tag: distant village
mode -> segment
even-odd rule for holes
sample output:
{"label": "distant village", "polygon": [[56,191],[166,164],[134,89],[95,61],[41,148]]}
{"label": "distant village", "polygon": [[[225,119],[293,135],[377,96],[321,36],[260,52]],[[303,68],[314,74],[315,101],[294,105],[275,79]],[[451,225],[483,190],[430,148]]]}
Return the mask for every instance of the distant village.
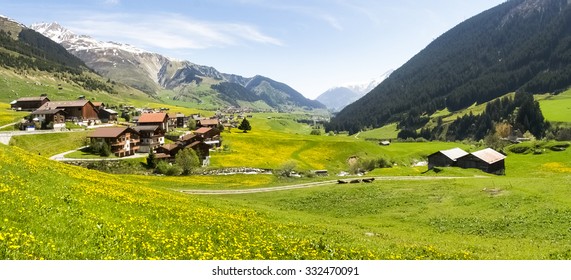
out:
{"label": "distant village", "polygon": [[[147,108],[139,109],[132,106],[121,106],[122,114],[129,113],[125,122],[119,122],[119,112],[109,108],[102,102],[93,102],[81,96],[76,100],[64,101],[51,101],[45,94],[38,97],[23,97],[11,102],[11,109],[31,112],[30,117],[21,121],[17,126],[22,130],[48,129],[57,131],[66,130],[66,122],[71,122],[75,125],[90,127],[96,127],[88,136],[91,143],[105,143],[111,148],[111,153],[118,157],[130,156],[136,153],[144,153],[155,152],[155,159],[173,161],[177,153],[185,148],[193,148],[199,156],[203,166],[209,165],[210,156],[209,150],[221,147],[220,132],[225,129],[230,129],[238,126],[239,120],[252,116],[249,110],[233,108],[228,108],[221,112],[217,112],[214,117],[206,118],[197,114],[186,116],[180,112],[176,113],[168,112],[168,108],[151,109]],[[184,127],[186,131],[179,135],[168,133]],[[174,142],[165,144],[165,137]],[[102,123],[109,126],[101,127]]]}

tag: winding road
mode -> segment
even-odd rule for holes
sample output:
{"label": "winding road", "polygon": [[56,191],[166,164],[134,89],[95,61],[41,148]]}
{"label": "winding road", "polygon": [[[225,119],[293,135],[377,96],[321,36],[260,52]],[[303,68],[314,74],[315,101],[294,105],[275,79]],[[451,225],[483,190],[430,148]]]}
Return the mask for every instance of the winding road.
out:
{"label": "winding road", "polygon": [[[204,195],[226,195],[245,194],[269,192],[315,187],[338,184],[338,180],[330,180],[326,181],[301,184],[282,186],[261,188],[234,190],[177,190],[180,192],[189,194]],[[486,176],[460,177],[437,177],[415,176],[386,176],[384,177],[371,177],[378,181],[414,181],[416,180],[420,181],[427,180],[441,180],[464,179],[476,179],[489,178]],[[342,179],[345,181],[349,181],[355,179],[364,179],[360,177],[358,178],[350,178]],[[358,184],[368,184],[362,182]],[[365,178],[371,178],[370,176]]]}

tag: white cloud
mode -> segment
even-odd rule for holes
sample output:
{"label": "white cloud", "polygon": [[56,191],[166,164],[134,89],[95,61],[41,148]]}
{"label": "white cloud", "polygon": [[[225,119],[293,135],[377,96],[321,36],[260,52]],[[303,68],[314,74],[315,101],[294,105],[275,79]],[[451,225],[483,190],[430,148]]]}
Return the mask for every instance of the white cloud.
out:
{"label": "white cloud", "polygon": [[118,40],[143,47],[157,47],[165,49],[200,49],[241,45],[246,45],[252,43],[282,46],[283,44],[280,40],[263,33],[255,26],[243,23],[201,21],[176,14],[144,15],[122,14],[103,14],[95,15],[91,14],[80,19],[69,22],[67,27],[79,34],[84,34],[92,36],[100,40]]}

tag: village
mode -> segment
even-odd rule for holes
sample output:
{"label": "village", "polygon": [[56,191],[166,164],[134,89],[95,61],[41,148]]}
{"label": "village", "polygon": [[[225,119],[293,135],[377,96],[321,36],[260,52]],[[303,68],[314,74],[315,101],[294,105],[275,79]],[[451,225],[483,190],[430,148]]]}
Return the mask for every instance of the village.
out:
{"label": "village", "polygon": [[[186,116],[179,112],[175,113],[169,112],[168,108],[136,108],[130,105],[111,109],[101,102],[93,102],[81,96],[76,100],[64,101],[51,101],[45,94],[38,97],[24,97],[13,101],[10,107],[14,110],[31,112],[30,117],[16,125],[22,130],[34,130],[38,129],[58,131],[66,130],[66,123],[95,128],[88,136],[89,145],[107,145],[110,154],[120,158],[136,155],[153,154],[153,159],[173,163],[178,153],[186,148],[194,150],[202,167],[210,165],[210,152],[222,147],[221,132],[238,126],[240,119],[252,118],[251,111],[237,108],[228,108],[223,111],[216,112],[215,116],[207,118],[196,114]],[[458,148],[437,151],[427,156],[428,170],[439,171],[441,167],[475,168],[491,174],[505,175],[505,155],[489,148],[470,153]],[[315,174],[320,176],[327,175],[327,170],[318,170]],[[392,142],[385,140],[378,143],[387,147]]]}
{"label": "village", "polygon": [[178,152],[186,148],[193,149],[199,157],[202,166],[209,166],[210,150],[220,148],[222,144],[220,133],[225,129],[229,130],[238,126],[239,121],[252,116],[249,110],[244,110],[233,108],[228,108],[212,117],[202,117],[199,113],[187,116],[179,112],[175,113],[168,112],[168,108],[153,109],[149,108],[138,109],[133,106],[121,106],[121,115],[125,121],[119,121],[120,113],[114,108],[108,108],[104,102],[93,102],[81,96],[76,100],[62,101],[51,101],[46,94],[38,97],[25,97],[14,100],[11,104],[11,109],[19,111],[29,111],[31,115],[15,125],[18,129],[27,131],[44,130],[63,131],[67,130],[66,125],[95,128],[88,136],[88,142],[92,145],[98,143],[107,145],[113,155],[120,158],[140,154],[153,153],[155,159],[173,162]]}

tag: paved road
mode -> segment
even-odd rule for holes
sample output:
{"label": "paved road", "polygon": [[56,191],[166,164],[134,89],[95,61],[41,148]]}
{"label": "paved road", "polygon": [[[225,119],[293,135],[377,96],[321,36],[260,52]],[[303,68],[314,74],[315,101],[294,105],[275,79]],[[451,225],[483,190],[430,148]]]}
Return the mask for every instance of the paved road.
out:
{"label": "paved road", "polygon": [[114,161],[130,159],[137,158],[147,157],[149,155],[145,153],[138,153],[134,155],[118,158],[94,158],[90,159],[82,158],[66,158],[65,155],[69,154],[87,147],[89,146],[85,146],[74,150],[72,150],[52,156],[50,159],[53,160],[65,162],[66,161]]}
{"label": "paved road", "polygon": [[[202,195],[221,195],[244,194],[268,192],[314,187],[338,184],[338,180],[331,180],[327,181],[283,186],[262,188],[235,190],[177,190],[184,193]],[[385,177],[374,177],[376,181],[411,181],[415,180],[419,181],[426,180],[440,180],[463,179],[473,179],[490,178],[486,176],[460,177],[436,177],[414,176],[387,176]],[[341,180],[348,181],[355,179],[365,179],[361,177],[356,178],[346,178]],[[367,184],[362,182],[358,184]],[[371,178],[370,176],[365,178]]]}

